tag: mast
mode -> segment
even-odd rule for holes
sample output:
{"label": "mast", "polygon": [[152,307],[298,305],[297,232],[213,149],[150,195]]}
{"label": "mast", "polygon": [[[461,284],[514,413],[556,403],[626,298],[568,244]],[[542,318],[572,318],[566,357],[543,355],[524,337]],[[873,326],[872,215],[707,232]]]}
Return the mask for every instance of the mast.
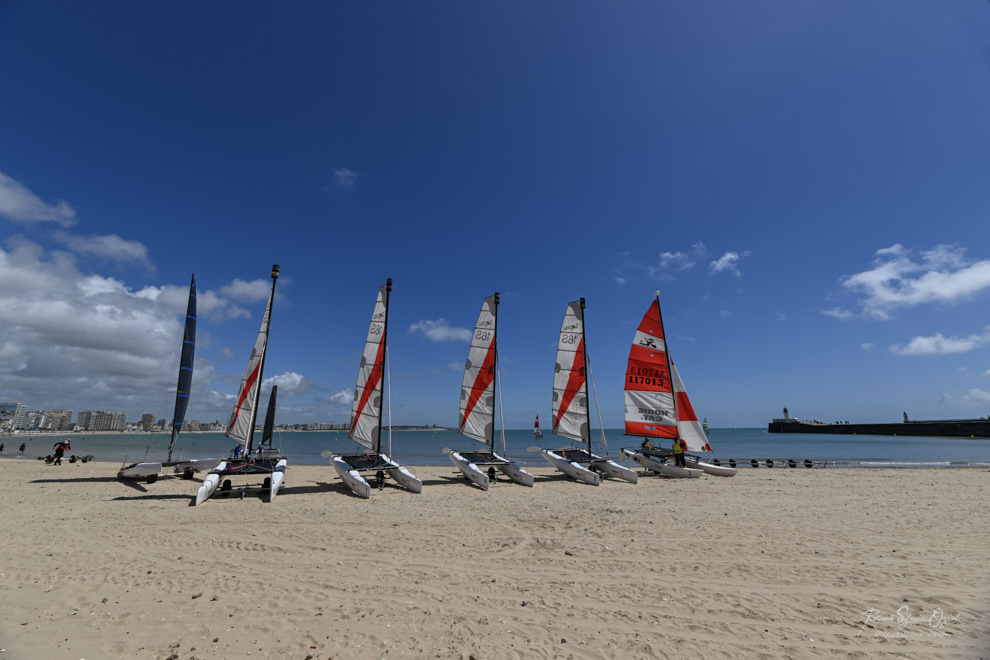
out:
{"label": "mast", "polygon": [[[261,388],[263,380],[263,372],[267,354],[267,349],[268,337],[270,333],[270,327],[271,313],[269,312],[268,324],[265,329],[264,345],[265,349],[262,354],[257,381],[258,385],[254,397],[254,403],[245,451],[245,457],[250,456],[252,448],[254,431],[255,427]],[[280,270],[279,265],[273,264],[271,273],[272,285],[270,296],[270,300],[273,307],[275,289]]]}
{"label": "mast", "polygon": [[[663,323],[661,307],[659,301],[660,291],[655,291],[655,302],[659,319],[661,331],[664,341],[664,352],[666,363],[667,373],[671,375],[671,386],[673,378],[672,363],[669,348],[669,344]],[[676,394],[672,394],[672,403],[674,416],[675,428],[678,420],[677,407],[677,398]],[[680,431],[678,430],[676,438],[680,439]]]}
{"label": "mast", "polygon": [[[588,354],[586,338],[586,324],[584,319],[585,301],[585,297],[580,297],[580,303],[582,322],[581,326],[582,336],[582,344],[584,348],[582,357],[584,361],[583,368],[585,372],[586,396],[591,394],[587,392],[588,372]],[[585,405],[587,436],[587,451],[591,455],[591,441],[590,418],[590,405]]]}
{"label": "mast", "polygon": [[[498,374],[498,360],[497,337],[497,312],[500,301],[500,294],[495,291],[494,298],[494,308],[493,312],[494,318],[494,323],[492,347],[494,352],[494,359],[495,373]],[[491,440],[491,451],[494,452],[495,446],[494,431]],[[497,388],[499,384],[497,377],[494,386]],[[501,419],[502,408],[500,404],[499,409]],[[502,450],[505,451],[504,442],[504,434],[503,436],[503,445]],[[493,409],[492,420],[494,426],[494,411]],[[503,434],[505,429],[500,427],[500,430]],[[493,397],[493,406],[495,400]],[[502,427],[505,427],[503,422]],[[500,396],[500,388],[499,393]]]}
{"label": "mast", "polygon": [[196,290],[195,277],[193,273],[191,280],[189,295],[187,306],[183,340],[180,357],[180,364],[176,392],[176,397],[167,462],[171,463],[174,445],[183,425],[191,388],[195,348],[196,322]]}
{"label": "mast", "polygon": [[[388,312],[392,287],[392,278],[387,278],[386,284],[385,311],[385,317],[382,338],[382,344],[384,349],[382,370],[384,371],[387,349],[387,330]],[[376,454],[380,453],[381,441],[381,435],[383,411],[379,409],[378,422],[378,432],[372,448]],[[384,400],[384,377],[379,382],[379,393],[380,401]]]}

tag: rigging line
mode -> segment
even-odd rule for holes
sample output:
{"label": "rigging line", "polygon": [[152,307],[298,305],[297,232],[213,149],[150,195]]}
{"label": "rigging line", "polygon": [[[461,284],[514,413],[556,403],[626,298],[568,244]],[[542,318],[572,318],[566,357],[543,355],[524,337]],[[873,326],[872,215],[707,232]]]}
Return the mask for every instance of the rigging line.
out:
{"label": "rigging line", "polygon": [[389,351],[387,344],[385,345],[385,363],[387,387],[387,393],[388,429],[388,456],[392,457],[392,435],[391,412],[390,370]]}
{"label": "rigging line", "polygon": [[498,392],[500,428],[500,432],[501,448],[504,456],[507,456],[506,445],[505,447],[504,424],[503,411],[501,394],[500,371],[496,353],[496,388]]}
{"label": "rigging line", "polygon": [[601,436],[601,443],[604,449],[606,457],[608,456],[608,449],[604,431],[604,428],[597,398],[597,394],[594,382],[590,356],[586,351],[585,355],[587,363],[589,379],[591,383],[594,401],[599,421]]}

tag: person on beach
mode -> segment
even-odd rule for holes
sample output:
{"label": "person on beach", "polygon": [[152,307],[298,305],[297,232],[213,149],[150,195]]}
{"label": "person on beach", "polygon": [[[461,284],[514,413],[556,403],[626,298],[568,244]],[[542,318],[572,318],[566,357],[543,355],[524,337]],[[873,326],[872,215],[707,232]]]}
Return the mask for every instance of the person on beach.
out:
{"label": "person on beach", "polygon": [[651,452],[657,448],[651,443],[649,438],[644,438],[644,439],[641,445],[641,450],[644,452]]}
{"label": "person on beach", "polygon": [[672,447],[676,466],[685,467],[684,451],[684,447],[681,440],[679,438],[675,438]]}
{"label": "person on beach", "polygon": [[23,454],[26,448],[26,443],[22,443],[20,446],[19,451],[20,454]]}
{"label": "person on beach", "polygon": [[60,441],[53,446],[54,452],[54,456],[53,465],[61,465],[63,454],[66,449],[71,449],[68,441]]}
{"label": "person on beach", "polygon": [[0,444],[0,453],[2,453],[5,447],[5,444],[1,443]]}

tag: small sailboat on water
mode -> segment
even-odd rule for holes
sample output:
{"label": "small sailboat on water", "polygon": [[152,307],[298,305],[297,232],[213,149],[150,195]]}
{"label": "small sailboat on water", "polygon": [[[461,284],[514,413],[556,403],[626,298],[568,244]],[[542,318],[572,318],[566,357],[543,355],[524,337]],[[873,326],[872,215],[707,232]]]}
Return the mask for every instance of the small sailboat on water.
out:
{"label": "small sailboat on water", "polygon": [[[585,327],[584,320],[585,298],[568,303],[559,336],[553,387],[553,398],[552,433],[568,438],[585,446],[581,447],[572,446],[551,450],[544,449],[540,452],[550,464],[568,476],[578,481],[597,486],[601,481],[601,474],[635,483],[639,480],[637,473],[609,459],[592,453],[590,413],[588,390],[590,371],[585,341]],[[601,430],[601,444],[607,453],[607,445],[599,413],[599,426]]]}
{"label": "small sailboat on water", "polygon": [[[413,492],[421,493],[423,483],[406,468],[400,465],[382,451],[382,409],[384,385],[387,374],[387,330],[388,310],[392,281],[390,277],[383,286],[379,289],[363,353],[353,400],[349,437],[367,449],[364,453],[353,455],[338,455],[331,452],[323,452],[330,457],[334,468],[346,485],[361,498],[370,499],[371,486],[361,473],[374,473],[379,486],[383,486],[386,474],[390,476],[398,483]],[[391,454],[391,441],[387,450]]]}
{"label": "small sailboat on water", "polygon": [[[519,467],[517,463],[505,457],[504,424],[501,420],[503,406],[499,405],[500,422],[501,454],[495,452],[494,437],[494,418],[496,386],[498,379],[497,334],[497,309],[500,294],[496,293],[484,300],[471,341],[465,367],[460,400],[458,433],[485,445],[487,449],[472,451],[451,451],[446,449],[453,463],[469,481],[487,491],[496,474],[496,468],[514,482],[526,486],[534,486],[534,476]],[[484,472],[479,466],[488,466]]]}
{"label": "small sailboat on water", "polygon": [[211,470],[220,462],[219,458],[194,459],[190,460],[173,460],[173,454],[178,436],[182,428],[189,400],[194,366],[196,327],[196,281],[193,273],[189,290],[181,350],[176,395],[168,454],[166,461],[150,462],[140,462],[122,466],[118,473],[118,479],[143,479],[148,483],[154,483],[161,474],[180,474],[187,479],[191,479],[196,471]]}
{"label": "small sailboat on water", "polygon": [[539,439],[543,437],[540,427],[539,421],[539,417],[537,414],[536,417],[534,427],[534,435],[535,439]]}
{"label": "small sailboat on water", "polygon": [[[214,494],[219,486],[222,494],[231,491],[231,476],[264,476],[262,489],[268,493],[269,502],[273,501],[284,480],[287,461],[278,448],[272,448],[270,436],[266,444],[264,440],[255,451],[253,440],[268,342],[271,316],[276,284],[279,276],[279,265],[273,265],[271,274],[272,284],[269,297],[258,335],[241,382],[225,435],[236,443],[230,457],[218,464],[208,475],[198,490],[195,503],[199,505]],[[272,424],[277,390],[273,387],[269,402],[269,414],[264,426]]]}
{"label": "small sailboat on water", "polygon": [[685,455],[685,467],[678,466],[670,462],[673,451],[652,444],[651,440],[672,442],[679,441],[690,451],[711,451],[705,431],[699,421],[675,366],[670,356],[663,325],[659,302],[659,292],[655,292],[655,299],[645,314],[633,338],[627,365],[625,384],[625,434],[645,438],[640,448],[622,448],[622,454],[654,472],[669,477],[696,478],[705,473],[721,476],[734,476],[736,469],[704,462],[696,456]]}

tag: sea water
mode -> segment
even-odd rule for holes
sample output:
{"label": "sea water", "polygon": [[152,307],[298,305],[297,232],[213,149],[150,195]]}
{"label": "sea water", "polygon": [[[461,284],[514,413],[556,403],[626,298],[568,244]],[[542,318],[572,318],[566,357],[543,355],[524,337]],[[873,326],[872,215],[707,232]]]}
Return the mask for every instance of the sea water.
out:
{"label": "sea water", "polygon": [[[748,467],[754,458],[765,468],[767,459],[773,459],[775,464],[792,459],[802,466],[807,459],[819,467],[850,467],[973,466],[990,467],[990,439],[978,438],[800,434],[769,434],[760,428],[730,429],[711,429],[709,441],[714,453],[699,453],[703,459],[717,458],[724,463],[733,458],[741,467]],[[164,461],[168,452],[169,435],[164,433],[132,433],[92,434],[81,432],[63,436],[19,434],[0,438],[6,446],[0,457],[17,456],[20,443],[27,444],[22,460],[51,455],[53,444],[64,438],[70,439],[72,445],[65,457],[93,455],[96,461],[121,462]],[[404,465],[447,465],[450,459],[443,453],[445,448],[464,451],[482,449],[483,445],[450,430],[395,431],[391,433],[391,456]],[[291,464],[327,465],[329,460],[320,454],[328,450],[335,453],[359,453],[364,450],[342,431],[303,431],[297,432],[277,432],[274,441]],[[547,465],[536,448],[556,448],[571,445],[566,439],[548,434],[536,440],[532,429],[505,430],[506,455],[524,465]],[[184,433],[179,436],[173,459],[227,457],[233,443],[220,433]],[[606,429],[607,456],[621,461],[620,447],[638,447],[643,438],[624,436],[621,429]],[[605,453],[596,430],[592,450],[601,455]],[[387,451],[389,439],[388,429],[383,429],[383,448]],[[496,431],[496,448],[500,450],[500,437]]]}

